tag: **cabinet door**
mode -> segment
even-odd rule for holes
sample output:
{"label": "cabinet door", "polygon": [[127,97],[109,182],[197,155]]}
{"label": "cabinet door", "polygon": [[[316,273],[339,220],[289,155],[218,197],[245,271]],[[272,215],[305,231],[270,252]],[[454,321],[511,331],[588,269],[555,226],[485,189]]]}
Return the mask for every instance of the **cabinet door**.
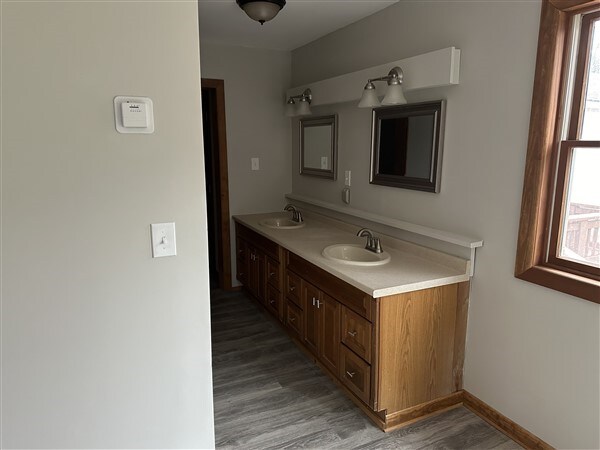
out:
{"label": "cabinet door", "polygon": [[236,277],[243,285],[247,285],[248,279],[248,265],[249,257],[248,246],[244,240],[238,237],[236,240]]}
{"label": "cabinet door", "polygon": [[257,250],[255,263],[257,266],[257,286],[256,295],[261,303],[265,304],[267,303],[266,284],[266,257],[262,251]]}
{"label": "cabinet door", "polygon": [[319,314],[320,310],[317,306],[320,301],[320,292],[317,288],[302,280],[301,284],[302,288],[302,296],[305,314],[304,321],[304,344],[316,355],[318,355],[319,329]]}
{"label": "cabinet door", "polygon": [[257,257],[257,253],[255,248],[249,245],[247,246],[248,260],[248,268],[247,283],[247,287],[249,291],[253,296],[257,296],[258,290],[258,266],[256,263]]}
{"label": "cabinet door", "polygon": [[320,314],[319,331],[319,357],[322,363],[331,370],[334,374],[338,374],[339,362],[340,342],[341,338],[340,333],[341,307],[339,303],[327,295],[322,292],[321,300],[317,305]]}

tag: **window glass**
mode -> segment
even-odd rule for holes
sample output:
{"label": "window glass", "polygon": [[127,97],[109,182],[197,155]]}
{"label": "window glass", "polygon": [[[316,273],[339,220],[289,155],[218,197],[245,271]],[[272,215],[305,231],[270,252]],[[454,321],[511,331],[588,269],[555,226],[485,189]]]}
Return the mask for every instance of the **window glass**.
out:
{"label": "window glass", "polygon": [[585,140],[600,140],[600,20],[597,20],[593,23],[590,50],[590,57],[588,66],[587,81],[587,87],[584,91],[586,95],[585,99],[583,115],[583,120],[580,139]]}
{"label": "window glass", "polygon": [[559,248],[559,257],[595,267],[600,267],[600,240],[599,236],[600,220],[600,174],[598,170],[600,166],[600,147],[580,147],[573,149],[570,173],[568,177],[567,194],[567,201],[565,205],[562,227],[563,232]]}

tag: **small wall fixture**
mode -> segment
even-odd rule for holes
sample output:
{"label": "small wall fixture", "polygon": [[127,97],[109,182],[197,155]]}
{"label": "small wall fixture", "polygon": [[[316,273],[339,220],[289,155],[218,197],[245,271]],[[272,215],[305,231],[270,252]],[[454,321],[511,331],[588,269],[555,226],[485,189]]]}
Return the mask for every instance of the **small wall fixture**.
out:
{"label": "small wall fixture", "polygon": [[[289,97],[286,103],[286,116],[290,117],[297,116],[306,116],[311,114],[310,105],[312,101],[312,95],[311,90],[307,88],[302,94],[297,95]],[[299,100],[298,104],[296,105],[295,99]]]}
{"label": "small wall fixture", "polygon": [[268,0],[264,1],[254,0],[236,0],[237,3],[251,19],[258,21],[262,25],[267,21],[272,20],[286,4],[286,0]]}
{"label": "small wall fixture", "polygon": [[[361,99],[358,105],[361,108],[369,108],[378,107],[382,105],[397,105],[406,104],[407,101],[403,93],[402,85],[403,79],[403,73],[401,68],[397,66],[390,70],[387,76],[371,79],[369,79],[367,84],[365,85]],[[375,85],[372,83],[377,81],[387,81],[388,87],[382,102],[380,102],[377,96]]]}

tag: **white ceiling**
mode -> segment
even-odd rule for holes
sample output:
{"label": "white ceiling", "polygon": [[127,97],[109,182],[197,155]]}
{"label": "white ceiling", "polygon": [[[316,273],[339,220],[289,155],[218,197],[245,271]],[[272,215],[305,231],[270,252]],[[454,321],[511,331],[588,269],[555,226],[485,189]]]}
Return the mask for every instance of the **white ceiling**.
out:
{"label": "white ceiling", "polygon": [[200,36],[201,40],[226,44],[257,48],[284,50],[292,50],[372,14],[397,2],[399,0],[287,0],[287,4],[272,21],[267,22],[262,26],[257,22],[249,18],[234,0],[199,0]]}

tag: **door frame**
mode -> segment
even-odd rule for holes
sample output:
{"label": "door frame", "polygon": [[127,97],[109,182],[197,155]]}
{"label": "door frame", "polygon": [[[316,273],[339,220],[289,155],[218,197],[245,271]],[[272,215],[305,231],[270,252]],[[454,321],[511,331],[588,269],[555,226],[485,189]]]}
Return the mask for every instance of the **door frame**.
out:
{"label": "door frame", "polygon": [[226,126],[224,80],[216,79],[201,78],[201,88],[214,90],[216,101],[217,137],[216,135],[217,148],[215,154],[218,159],[218,178],[219,186],[220,216],[219,218],[221,245],[217,247],[220,249],[219,286],[223,289],[232,291],[231,259],[231,246],[229,197]]}

